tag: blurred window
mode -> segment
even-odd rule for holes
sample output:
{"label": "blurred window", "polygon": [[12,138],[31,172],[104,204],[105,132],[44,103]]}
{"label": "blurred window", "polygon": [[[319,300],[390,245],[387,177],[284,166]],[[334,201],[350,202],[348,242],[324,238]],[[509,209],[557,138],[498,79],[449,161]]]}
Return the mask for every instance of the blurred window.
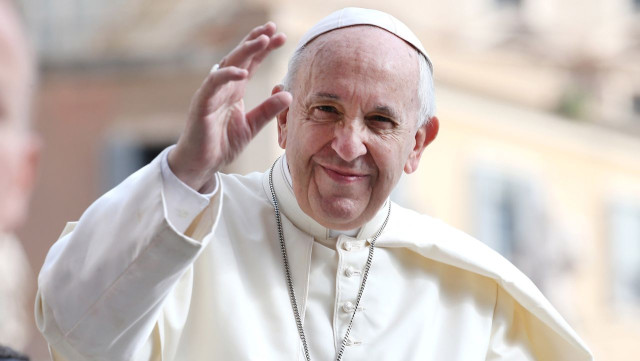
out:
{"label": "blurred window", "polygon": [[564,243],[561,230],[553,225],[546,204],[543,189],[534,174],[526,174],[519,170],[490,167],[485,164],[476,167],[471,176],[472,186],[472,223],[475,236],[508,259],[533,281],[544,293],[548,286],[570,268],[570,254]]}
{"label": "blurred window", "polygon": [[503,172],[499,169],[494,169],[487,167],[479,167],[472,173],[473,208],[473,220],[475,235],[482,241],[512,261],[520,250],[528,248],[524,243],[532,238],[526,233],[537,226],[535,222],[536,218],[533,211],[536,206],[532,183],[525,178]]}
{"label": "blurred window", "polygon": [[108,143],[105,155],[105,166],[104,189],[107,190],[114,187],[130,175],[150,162],[166,148],[174,142],[139,142],[115,140]]}
{"label": "blurred window", "polygon": [[41,61],[61,61],[78,60],[93,54],[103,46],[99,43],[105,38],[105,31],[109,30],[110,20],[121,18],[134,9],[138,7],[139,0],[132,1],[122,0],[98,1],[74,0],[61,0],[49,1],[17,1],[25,16],[26,24],[34,39],[34,44],[38,51]]}
{"label": "blurred window", "polygon": [[500,7],[521,7],[523,0],[495,0],[496,5]]}
{"label": "blurred window", "polygon": [[635,116],[640,116],[640,94],[635,94],[632,99],[633,112]]}
{"label": "blurred window", "polygon": [[610,210],[609,219],[609,234],[611,242],[611,261],[613,276],[613,294],[616,302],[624,304],[640,304],[640,202],[622,201],[614,202]]}

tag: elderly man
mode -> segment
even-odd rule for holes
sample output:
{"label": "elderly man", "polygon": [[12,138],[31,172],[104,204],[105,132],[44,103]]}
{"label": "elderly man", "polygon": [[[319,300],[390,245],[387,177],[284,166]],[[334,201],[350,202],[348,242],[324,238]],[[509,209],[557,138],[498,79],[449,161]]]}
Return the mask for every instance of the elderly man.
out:
{"label": "elderly man", "polygon": [[[328,16],[306,34],[291,60],[284,84],[275,87],[270,98],[246,113],[242,101],[246,83],[263,59],[286,41],[271,22],[255,29],[214,68],[194,97],[185,129],[176,145],[94,203],[76,224],[69,224],[48,255],[39,278],[40,288],[36,309],[39,327],[49,342],[54,360],[465,360],[588,360],[592,358],[580,340],[526,277],[498,255],[470,237],[435,220],[400,207],[387,199],[402,173],[416,170],[423,150],[437,135],[438,123],[434,110],[431,63],[418,39],[400,22],[386,13],[349,7]],[[243,176],[219,174],[220,168],[232,160],[265,124],[276,115],[279,144],[286,152],[266,173]]]}
{"label": "elderly man", "polygon": [[[12,233],[24,222],[29,198],[32,190],[39,151],[39,143],[37,137],[30,133],[28,124],[29,112],[29,101],[34,75],[31,56],[28,51],[16,11],[8,0],[0,0],[0,343],[20,350],[27,344],[30,319],[27,309],[31,271],[20,242]],[[0,360],[27,359],[7,348],[0,346]]]}

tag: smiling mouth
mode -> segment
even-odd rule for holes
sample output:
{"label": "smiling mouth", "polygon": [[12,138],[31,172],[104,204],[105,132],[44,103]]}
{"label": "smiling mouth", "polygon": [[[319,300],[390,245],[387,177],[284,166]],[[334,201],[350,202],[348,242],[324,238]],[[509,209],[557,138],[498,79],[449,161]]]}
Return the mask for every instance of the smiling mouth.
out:
{"label": "smiling mouth", "polygon": [[330,178],[337,182],[344,183],[350,183],[360,181],[368,177],[368,175],[362,174],[353,173],[343,170],[332,169],[325,166],[320,166]]}

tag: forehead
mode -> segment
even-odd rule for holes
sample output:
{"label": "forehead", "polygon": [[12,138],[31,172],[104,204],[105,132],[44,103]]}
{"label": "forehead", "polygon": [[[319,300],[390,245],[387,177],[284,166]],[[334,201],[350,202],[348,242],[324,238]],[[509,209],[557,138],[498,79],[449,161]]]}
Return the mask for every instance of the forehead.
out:
{"label": "forehead", "polygon": [[411,99],[417,96],[417,90],[419,74],[418,58],[417,51],[403,40],[384,30],[373,26],[354,26],[331,31],[319,36],[308,44],[305,50],[299,73],[300,86],[307,87],[330,87],[353,92],[359,87],[364,87],[367,92],[405,97]]}
{"label": "forehead", "polygon": [[26,41],[15,9],[5,0],[0,0],[0,46],[2,50],[0,53],[0,59],[6,62],[11,61],[25,65],[24,63],[28,60]]}
{"label": "forehead", "polygon": [[383,28],[374,25],[362,24],[358,24],[335,29],[328,31],[317,36],[308,42],[305,46],[310,48],[326,42],[337,43],[344,42],[351,43],[352,45],[372,43],[383,44],[389,46],[393,44],[399,48],[405,49],[410,53],[416,49],[411,45],[401,38],[388,31]]}
{"label": "forehead", "polygon": [[307,46],[306,53],[312,58],[325,57],[320,60],[343,60],[350,57],[365,62],[365,65],[375,65],[398,72],[403,69],[411,70],[418,69],[416,50],[403,40],[381,28],[368,25],[359,25],[337,29],[321,35],[310,42]]}
{"label": "forehead", "polygon": [[15,12],[5,0],[0,0],[0,122],[5,122],[8,120],[14,120],[20,117],[20,113],[28,95],[28,85],[30,72],[29,59],[25,42]]}

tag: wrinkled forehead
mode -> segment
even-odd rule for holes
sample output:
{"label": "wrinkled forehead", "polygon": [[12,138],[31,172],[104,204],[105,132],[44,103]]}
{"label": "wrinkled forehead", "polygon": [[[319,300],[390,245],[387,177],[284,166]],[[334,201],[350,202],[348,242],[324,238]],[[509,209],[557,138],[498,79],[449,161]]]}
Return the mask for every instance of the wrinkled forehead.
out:
{"label": "wrinkled forehead", "polygon": [[0,0],[0,122],[6,124],[26,121],[26,108],[29,96],[29,87],[32,80],[30,56],[27,50],[26,40],[21,29],[18,16],[15,10],[7,0]]}
{"label": "wrinkled forehead", "polygon": [[[25,49],[24,43],[25,41],[17,12],[13,5],[7,0],[0,0],[0,43],[4,46],[10,45],[13,47]],[[3,51],[0,55],[4,57],[7,54]]]}
{"label": "wrinkled forehead", "polygon": [[[366,25],[355,25],[336,29],[323,33],[312,39],[305,45],[304,49],[325,48],[335,48],[341,46],[351,50],[354,53],[363,48],[371,49],[371,51],[379,53],[380,56],[389,55],[396,56],[405,61],[411,60],[411,64],[415,63],[417,56],[421,55],[420,51],[409,43],[384,29],[373,25],[364,24]],[[395,51],[399,53],[387,54],[383,54]]]}
{"label": "wrinkled forehead", "polygon": [[320,71],[319,76],[325,77],[331,75],[338,76],[342,73],[359,69],[364,73],[370,73],[373,77],[373,72],[386,71],[389,76],[380,78],[380,81],[388,81],[387,77],[395,78],[413,78],[417,79],[419,70],[418,59],[419,53],[409,44],[392,34],[375,26],[363,25],[358,25],[333,30],[320,35],[308,43],[304,49],[302,57],[303,66],[300,73],[307,74],[312,70]]}
{"label": "wrinkled forehead", "polygon": [[298,94],[307,101],[320,94],[327,98],[354,102],[364,107],[376,106],[392,109],[394,114],[401,115],[418,109],[418,83],[419,75],[418,52],[402,40],[379,28],[368,26],[355,26],[335,30],[318,36],[304,48],[300,69],[297,71],[294,94]]}
{"label": "wrinkled forehead", "polygon": [[[383,28],[374,25],[364,24],[359,24],[332,30],[319,35],[310,40],[305,46],[305,48],[311,48],[315,44],[331,42],[346,42],[350,45],[356,47],[362,44],[372,45],[384,51],[386,45],[390,43],[394,43],[405,52],[418,56],[422,56],[421,52],[410,43]],[[387,42],[384,44],[380,42],[380,39],[384,39]]]}
{"label": "wrinkled forehead", "polygon": [[20,20],[15,8],[6,0],[0,0],[0,60],[5,65],[11,64],[12,71],[17,71],[20,67],[27,71],[30,67],[30,55],[28,51],[27,41],[22,28]]}

